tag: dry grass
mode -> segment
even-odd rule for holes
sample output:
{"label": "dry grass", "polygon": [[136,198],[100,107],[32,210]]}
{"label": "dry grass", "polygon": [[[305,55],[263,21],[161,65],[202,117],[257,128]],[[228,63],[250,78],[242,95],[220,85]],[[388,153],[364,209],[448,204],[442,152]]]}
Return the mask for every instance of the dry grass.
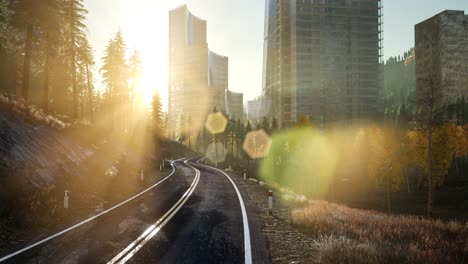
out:
{"label": "dry grass", "polygon": [[457,221],[443,222],[439,220],[431,220],[411,216],[395,215],[389,215],[377,212],[350,208],[345,206],[319,201],[310,201],[303,208],[293,211],[293,221],[295,225],[308,233],[317,237],[315,248],[317,252],[316,262],[321,263],[459,263],[468,262],[468,223],[463,224]]}

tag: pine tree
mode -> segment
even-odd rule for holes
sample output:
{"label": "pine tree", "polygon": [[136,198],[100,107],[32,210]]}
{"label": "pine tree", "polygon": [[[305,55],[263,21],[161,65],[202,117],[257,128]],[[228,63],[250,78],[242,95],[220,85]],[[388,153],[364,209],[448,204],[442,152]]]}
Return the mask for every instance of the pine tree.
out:
{"label": "pine tree", "polygon": [[239,159],[239,156],[243,140],[244,140],[244,126],[240,119],[238,119],[237,122],[236,137],[236,158]]}
{"label": "pine tree", "polygon": [[[127,72],[127,67],[125,58],[126,46],[121,32],[120,31],[116,33],[115,37],[110,39],[104,53],[102,59],[103,63],[100,72],[103,78],[103,83],[105,84],[107,89],[106,94],[111,114],[113,115],[112,120],[117,117],[116,115],[119,108],[125,107],[128,99]],[[126,114],[125,112],[121,114]]]}
{"label": "pine tree", "polygon": [[[250,122],[248,120],[247,123],[243,132],[244,132],[243,135],[242,140],[243,142],[246,138],[247,134],[253,131],[253,128]],[[249,166],[250,164],[250,157],[244,153],[244,157],[246,157],[248,161]]]}
{"label": "pine tree", "polygon": [[104,55],[101,60],[102,60],[103,64],[101,68],[100,69],[100,74],[102,75],[103,79],[103,83],[106,85],[107,89],[107,93],[110,98],[114,92],[114,82],[115,84],[114,75],[116,74],[115,65],[115,44],[113,38],[109,39],[109,40],[104,52]]}
{"label": "pine tree", "polygon": [[189,145],[187,145],[190,150],[191,148],[191,142],[192,134],[193,132],[191,128],[192,124],[192,116],[188,115],[181,114],[179,117],[178,125],[178,129],[177,136],[178,140],[182,145],[185,141]]}
{"label": "pine tree", "polygon": [[68,55],[70,59],[71,66],[73,109],[73,118],[78,119],[78,113],[79,101],[78,95],[79,95],[77,78],[78,72],[78,67],[77,54],[78,50],[83,43],[83,39],[86,38],[86,26],[84,23],[86,16],[88,12],[84,7],[83,0],[63,0],[64,13],[66,18],[66,24],[68,41]]}
{"label": "pine tree", "polygon": [[115,78],[116,74],[114,64],[115,59],[114,58],[115,54],[114,49],[115,44],[113,39],[110,38],[104,52],[104,56],[101,58],[102,62],[102,67],[98,70],[104,80],[102,81],[106,88],[106,90],[103,96],[104,100],[103,104],[105,105],[106,114],[109,115],[108,118],[110,121],[110,127],[113,128],[114,126],[115,106],[114,103]]}
{"label": "pine tree", "polygon": [[[89,69],[95,64],[93,54],[93,50],[87,38],[83,38],[78,50],[78,60],[80,65],[84,68],[84,72],[83,72],[85,80],[86,91],[87,97],[87,103],[89,115],[89,119],[91,123],[94,123],[94,93],[93,82],[92,71]],[[80,106],[83,110],[84,105]]]}
{"label": "pine tree", "polygon": [[59,0],[42,0],[41,10],[39,12],[39,20],[38,22],[42,35],[41,43],[43,48],[44,58],[43,72],[44,78],[42,97],[42,107],[45,112],[49,112],[49,93],[51,60],[58,56],[58,52],[61,33],[61,26],[63,17],[59,9],[60,4]]}
{"label": "pine tree", "polygon": [[160,96],[158,93],[155,93],[153,97],[152,104],[152,123],[154,127],[156,134],[161,136],[162,134],[163,125],[163,121],[162,104]]}
{"label": "pine tree", "polygon": [[40,19],[40,14],[42,1],[30,0],[16,0],[12,2],[13,12],[12,25],[21,35],[25,35],[24,44],[24,58],[22,74],[22,82],[21,95],[25,100],[29,99],[30,82],[31,62],[32,55],[33,37],[34,31],[37,27],[39,23]]}
{"label": "pine tree", "polygon": [[200,132],[201,138],[200,143],[201,141],[201,151],[204,152],[206,151],[209,144],[213,142],[211,142],[212,138],[211,135],[208,130],[204,127],[203,127]]}
{"label": "pine tree", "polygon": [[176,137],[177,141],[181,144],[186,141],[186,133],[185,135],[186,129],[186,118],[184,114],[180,114],[178,118],[176,132]]}
{"label": "pine tree", "polygon": [[8,2],[4,0],[0,0],[0,50],[5,50],[8,48],[9,38],[10,33],[9,30],[9,25],[11,17],[11,11],[8,5]]}
{"label": "pine tree", "polygon": [[270,134],[270,125],[267,117],[264,117],[262,120],[261,125],[260,123],[260,128],[264,130],[266,133]]}
{"label": "pine tree", "polygon": [[276,119],[277,118],[273,118],[271,129],[273,133],[274,132],[277,131],[279,128],[278,123]]}
{"label": "pine tree", "polygon": [[142,71],[142,63],[137,50],[134,50],[133,54],[132,55],[129,60],[129,74],[131,85],[131,90],[132,100],[131,98],[132,104],[132,110],[134,110],[135,106],[134,107],[135,101],[135,86],[138,81],[139,81]]}
{"label": "pine tree", "polygon": [[114,45],[113,49],[114,55],[114,64],[115,74],[114,76],[115,80],[115,84],[116,94],[120,103],[122,101],[129,98],[124,98],[128,93],[128,86],[127,82],[128,78],[128,70],[125,58],[126,54],[126,45],[121,31],[119,30],[116,34],[114,38]]}
{"label": "pine tree", "polygon": [[234,148],[235,142],[234,144],[235,138],[236,126],[236,122],[234,118],[230,117],[226,128],[227,142],[229,148],[229,144],[230,146],[230,152],[229,150],[230,159],[233,159],[234,153]]}

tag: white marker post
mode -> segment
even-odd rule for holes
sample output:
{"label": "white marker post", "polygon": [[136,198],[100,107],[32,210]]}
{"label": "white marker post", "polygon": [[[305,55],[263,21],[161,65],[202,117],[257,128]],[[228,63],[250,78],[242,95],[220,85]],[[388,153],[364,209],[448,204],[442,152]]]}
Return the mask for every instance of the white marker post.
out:
{"label": "white marker post", "polygon": [[273,192],[274,191],[270,190],[268,192],[268,202],[269,210],[269,214],[272,214],[273,202],[273,198],[272,196]]}
{"label": "white marker post", "polygon": [[68,209],[69,207],[69,197],[68,195],[69,191],[67,190],[63,191],[65,192],[64,201],[64,209]]}
{"label": "white marker post", "polygon": [[161,163],[160,164],[160,171],[162,171],[162,167],[163,167]]}
{"label": "white marker post", "polygon": [[243,178],[244,176],[244,181],[248,180],[247,179],[247,174],[245,169],[244,168]]}
{"label": "white marker post", "polygon": [[143,169],[142,169],[140,174],[140,178],[143,183],[144,180],[144,176]]}

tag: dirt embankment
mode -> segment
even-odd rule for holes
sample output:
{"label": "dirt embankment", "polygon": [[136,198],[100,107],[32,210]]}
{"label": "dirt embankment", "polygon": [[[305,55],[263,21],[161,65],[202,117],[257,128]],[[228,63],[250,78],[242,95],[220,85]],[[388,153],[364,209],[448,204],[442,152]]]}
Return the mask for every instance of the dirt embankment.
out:
{"label": "dirt embankment", "polygon": [[[135,194],[159,179],[160,174],[167,174],[169,168],[159,173],[160,158],[180,157],[187,150],[175,143],[158,141],[149,130],[139,129],[139,134],[131,137],[121,138],[110,138],[102,130],[89,125],[53,126],[42,120],[31,118],[29,108],[23,107],[25,111],[17,111],[16,106],[7,105],[0,103],[0,242],[0,256],[22,242],[33,240],[84,219],[98,211],[122,201]],[[63,209],[64,191],[69,190],[69,210]],[[143,169],[145,177],[141,181],[141,171]]]}

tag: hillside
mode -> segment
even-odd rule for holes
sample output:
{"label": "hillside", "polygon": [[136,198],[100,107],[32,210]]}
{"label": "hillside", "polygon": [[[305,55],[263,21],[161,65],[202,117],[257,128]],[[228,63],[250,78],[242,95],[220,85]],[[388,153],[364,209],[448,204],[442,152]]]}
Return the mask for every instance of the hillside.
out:
{"label": "hillside", "polygon": [[141,184],[138,177],[140,170],[159,172],[160,157],[165,158],[177,157],[187,152],[185,148],[173,142],[161,142],[153,137],[148,129],[141,128],[141,133],[128,139],[117,137],[110,137],[104,132],[90,125],[68,125],[55,118],[44,115],[33,107],[16,101],[11,98],[6,103],[3,95],[0,101],[0,208],[1,222],[14,225],[31,224],[32,219],[40,215],[44,222],[64,217],[61,211],[64,191],[69,190],[74,199],[75,206],[85,211],[101,204],[112,204],[131,195],[145,187]]}

